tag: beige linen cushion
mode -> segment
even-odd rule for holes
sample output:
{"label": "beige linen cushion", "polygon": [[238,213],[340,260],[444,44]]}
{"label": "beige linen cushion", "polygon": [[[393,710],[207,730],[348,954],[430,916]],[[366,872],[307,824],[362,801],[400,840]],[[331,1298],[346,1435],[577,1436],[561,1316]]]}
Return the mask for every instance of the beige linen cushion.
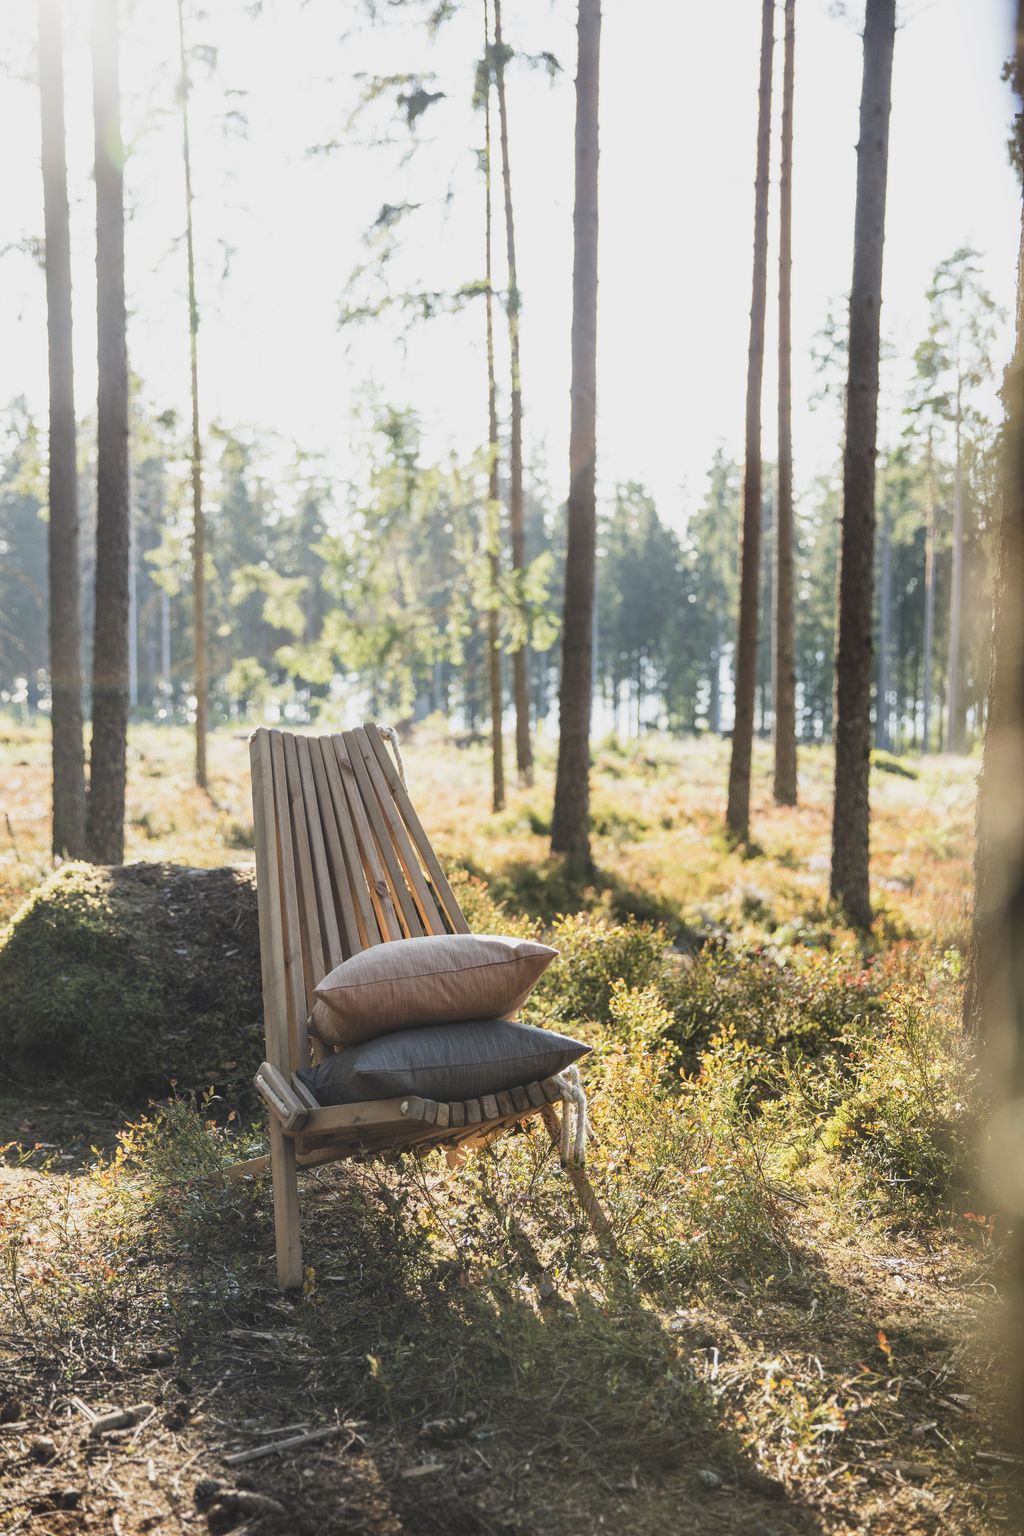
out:
{"label": "beige linen cushion", "polygon": [[334,969],[315,989],[316,1000],[310,1021],[310,1031],[326,1043],[342,1046],[356,1044],[407,1027],[509,1017],[518,1010],[558,951],[536,941],[495,935],[454,934],[394,940],[358,953]]}

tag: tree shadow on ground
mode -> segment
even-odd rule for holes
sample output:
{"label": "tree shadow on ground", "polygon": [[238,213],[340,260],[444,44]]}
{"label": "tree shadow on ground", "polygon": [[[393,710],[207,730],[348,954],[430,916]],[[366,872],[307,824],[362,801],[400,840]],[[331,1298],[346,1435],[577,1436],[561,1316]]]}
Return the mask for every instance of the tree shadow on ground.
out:
{"label": "tree shadow on ground", "polygon": [[[133,1510],[153,1509],[141,1522],[121,1516],[125,1536],[166,1514],[205,1516],[211,1531],[250,1526],[215,1482],[275,1500],[258,1519],[259,1533],[361,1532],[368,1536],[524,1536],[535,1531],[588,1532],[603,1524],[640,1530],[812,1533],[823,1528],[812,1511],[761,1470],[739,1439],[727,1403],[699,1369],[707,1351],[687,1343],[622,1269],[601,1267],[567,1209],[565,1243],[542,1256],[489,1192],[446,1234],[447,1211],[430,1196],[428,1176],[349,1163],[305,1174],[302,1193],[307,1284],[301,1297],[284,1297],[274,1288],[271,1195],[265,1180],[238,1187],[201,1179],[166,1184],[155,1199],[111,1222],[101,1244],[106,1270],[89,1285],[58,1286],[20,1338],[22,1390],[40,1426],[56,1439],[61,1472],[38,1466],[29,1480],[38,1509],[54,1511],[59,1483],[79,1488],[78,1516],[110,1510],[112,1483]],[[145,1425],[94,1442],[71,1399],[99,1408],[146,1400],[155,1406]],[[231,1469],[224,1457],[269,1441],[292,1426],[323,1427],[338,1424],[333,1437]]]}

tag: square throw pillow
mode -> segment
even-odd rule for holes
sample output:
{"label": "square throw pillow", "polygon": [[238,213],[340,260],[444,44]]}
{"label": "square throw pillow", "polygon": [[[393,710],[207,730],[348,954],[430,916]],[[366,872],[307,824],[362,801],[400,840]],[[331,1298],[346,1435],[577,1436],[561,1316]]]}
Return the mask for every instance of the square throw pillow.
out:
{"label": "square throw pillow", "polygon": [[356,1044],[396,1030],[432,1024],[510,1017],[520,1008],[558,951],[536,941],[492,935],[451,934],[396,940],[374,946],[347,959],[318,984],[309,1030],[324,1042],[339,1046]]}
{"label": "square throw pillow", "polygon": [[297,1074],[323,1106],[414,1095],[445,1101],[466,1099],[503,1091],[551,1076],[589,1052],[588,1045],[556,1032],[502,1019],[488,1019],[401,1030],[343,1049]]}

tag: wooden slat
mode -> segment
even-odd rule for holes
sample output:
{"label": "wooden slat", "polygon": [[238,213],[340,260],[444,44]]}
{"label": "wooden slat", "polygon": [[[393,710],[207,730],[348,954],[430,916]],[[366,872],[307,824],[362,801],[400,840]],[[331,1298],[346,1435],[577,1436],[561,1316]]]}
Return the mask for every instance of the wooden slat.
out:
{"label": "wooden slat", "polygon": [[268,1061],[263,1061],[254,1079],[256,1089],[285,1132],[291,1134],[299,1132],[308,1120],[309,1108],[296,1092],[288,1078],[274,1065]]}
{"label": "wooden slat", "polygon": [[517,1110],[525,1113],[530,1108],[530,1101],[524,1087],[517,1087],[510,1090],[513,1102]]}
{"label": "wooden slat", "polygon": [[439,1129],[444,1129],[448,1127],[450,1123],[450,1117],[449,1108],[447,1102],[438,1102],[436,1111],[435,1123]]}
{"label": "wooden slat", "polygon": [[370,897],[382,940],[403,937],[403,929],[369,823],[359,787],[343,736],[335,735],[330,738],[356,837]]}
{"label": "wooden slat", "polygon": [[320,1107],[317,1111],[311,1113],[304,1132],[305,1137],[326,1135],[364,1128],[368,1126],[379,1127],[397,1126],[408,1122],[408,1116],[402,1113],[402,1104],[409,1101],[409,1096],[404,1097]]}
{"label": "wooden slat", "polygon": [[460,1101],[450,1102],[448,1106],[449,1112],[449,1124],[454,1128],[463,1127],[466,1122],[466,1108],[464,1103]]}
{"label": "wooden slat", "polygon": [[307,1012],[298,893],[291,833],[291,819],[282,734],[273,729],[269,734],[273,776],[275,827],[280,873],[281,898],[284,921],[283,949],[288,1007],[289,1073],[309,1064],[309,1053],[305,1022]]}
{"label": "wooden slat", "polygon": [[[383,815],[390,838],[396,852],[426,933],[445,934],[448,929],[425,882],[418,858],[409,840],[404,823],[377,757],[373,750],[365,728],[357,728],[351,734],[360,752]],[[374,727],[373,732],[379,741],[379,734]]]}
{"label": "wooden slat", "polygon": [[407,883],[365,763],[360,745],[353,731],[342,732],[342,741],[354,774],[359,795],[375,839],[392,896],[401,916],[403,930],[410,937],[424,936],[424,925]]}
{"label": "wooden slat", "polygon": [[537,1081],[526,1085],[525,1090],[530,1102],[534,1107],[539,1108],[546,1104],[547,1100],[541,1085]]}
{"label": "wooden slat", "polygon": [[435,891],[442,903],[452,928],[456,932],[469,933],[470,928],[399,776],[396,764],[381,739],[376,725],[372,722],[366,722],[365,728],[368,741],[382,769],[388,786],[422,860]]}
{"label": "wooden slat", "polygon": [[295,737],[293,733],[283,733],[282,737],[293,843],[297,889],[300,902],[299,923],[303,949],[303,976],[305,999],[304,1019],[312,1007],[315,986],[327,973],[314,879],[307,821]]}
{"label": "wooden slat", "polygon": [[257,866],[257,889],[266,1058],[285,1074],[291,1072],[286,974],[284,963],[284,935],[279,864],[275,822],[275,808],[270,739],[268,730],[260,729],[250,738],[250,753],[255,846]]}
{"label": "wooden slat", "polygon": [[368,890],[367,877],[335,748],[335,739],[331,737],[314,738],[313,747],[318,746],[343,855],[343,864],[338,870],[339,890],[343,875],[347,875],[347,886],[354,899],[357,930],[360,942],[354,946],[353,953],[378,943],[388,932],[379,928]]}
{"label": "wooden slat", "polygon": [[316,896],[322,947],[322,956],[325,968],[314,982],[314,986],[344,958],[324,835],[324,821],[316,790],[308,738],[298,735],[294,740],[313,878]]}
{"label": "wooden slat", "polygon": [[501,1115],[508,1117],[514,1116],[515,1112],[515,1106],[509,1093],[505,1092],[501,1092],[495,1095],[498,1110]]}
{"label": "wooden slat", "polygon": [[480,1102],[484,1120],[496,1120],[499,1116],[498,1106],[494,1096],[490,1095],[481,1095]]}
{"label": "wooden slat", "polygon": [[[361,866],[356,858],[354,873],[348,868],[329,783],[320,738],[303,738],[314,783],[314,795],[309,803],[315,802],[319,811],[329,880],[336,894],[336,900],[331,903],[337,925],[342,959],[348,959],[367,945],[365,939],[361,938],[356,911],[356,882],[365,889]],[[339,779],[338,792],[344,798]],[[355,859],[354,836],[352,853]]]}
{"label": "wooden slat", "polygon": [[483,1120],[483,1113],[480,1101],[476,1099],[470,1099],[465,1102],[466,1120],[467,1125],[477,1125]]}

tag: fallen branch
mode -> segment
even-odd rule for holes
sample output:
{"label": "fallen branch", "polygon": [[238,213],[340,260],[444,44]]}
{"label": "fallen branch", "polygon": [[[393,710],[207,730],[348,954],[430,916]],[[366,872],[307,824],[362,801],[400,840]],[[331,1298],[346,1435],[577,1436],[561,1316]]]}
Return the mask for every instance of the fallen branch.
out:
{"label": "fallen branch", "polygon": [[108,1432],[133,1427],[155,1411],[153,1403],[145,1402],[124,1409],[116,1410],[92,1419],[89,1431],[89,1437],[95,1439]]}

